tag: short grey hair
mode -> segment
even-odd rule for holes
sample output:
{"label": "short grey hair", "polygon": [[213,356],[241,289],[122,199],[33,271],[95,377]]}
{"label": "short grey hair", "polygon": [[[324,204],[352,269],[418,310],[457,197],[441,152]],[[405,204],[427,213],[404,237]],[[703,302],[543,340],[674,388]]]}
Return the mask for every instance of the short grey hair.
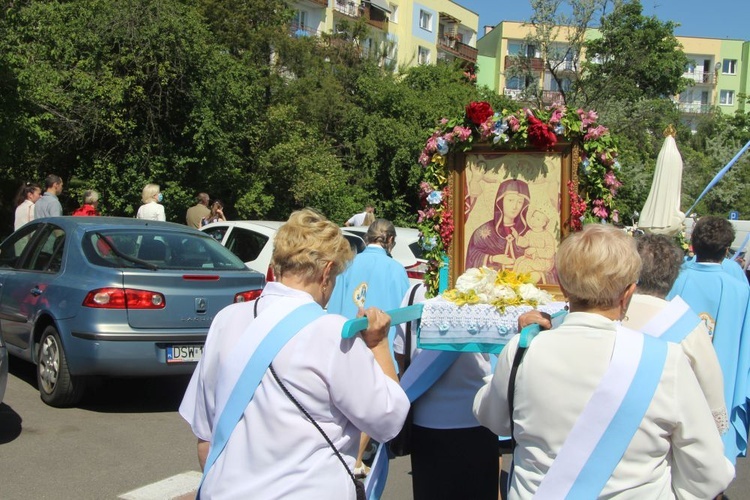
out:
{"label": "short grey hair", "polygon": [[90,205],[98,202],[99,200],[99,194],[97,191],[93,190],[88,190],[84,192],[83,198],[83,202],[84,204],[88,204]]}
{"label": "short grey hair", "polygon": [[646,295],[650,295],[664,299],[671,289],[679,273],[683,260],[683,252],[669,236],[655,234],[646,234],[636,238],[637,249],[642,261],[642,267],[639,277],[638,292]]}
{"label": "short grey hair", "polygon": [[395,227],[392,222],[385,219],[377,219],[370,224],[366,233],[364,239],[367,244],[371,244],[375,243],[383,245],[391,238],[395,238],[396,234]]}

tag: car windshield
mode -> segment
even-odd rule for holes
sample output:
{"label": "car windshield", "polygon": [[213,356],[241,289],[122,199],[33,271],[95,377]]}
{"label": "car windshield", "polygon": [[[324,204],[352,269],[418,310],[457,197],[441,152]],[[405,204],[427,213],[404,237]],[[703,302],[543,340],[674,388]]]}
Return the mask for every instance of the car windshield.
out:
{"label": "car windshield", "polygon": [[109,267],[193,270],[209,269],[232,270],[246,270],[244,263],[212,238],[207,235],[184,232],[167,232],[140,227],[117,230],[100,230],[86,233],[82,242],[84,254],[92,264]]}

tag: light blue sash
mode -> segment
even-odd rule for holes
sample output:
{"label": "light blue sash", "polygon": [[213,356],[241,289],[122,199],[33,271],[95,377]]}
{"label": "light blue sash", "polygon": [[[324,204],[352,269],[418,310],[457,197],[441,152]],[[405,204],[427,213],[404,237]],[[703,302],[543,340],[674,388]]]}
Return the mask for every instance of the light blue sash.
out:
{"label": "light blue sash", "polygon": [[539,499],[574,499],[598,497],[624,454],[638,428],[652,400],[662,374],[667,354],[668,344],[658,339],[619,327],[611,364],[565,441],[555,460],[542,481],[535,497]]}
{"label": "light blue sash", "polygon": [[211,445],[197,497],[200,498],[200,489],[209,471],[224,449],[229,438],[245,411],[263,377],[274,358],[287,342],[305,326],[326,313],[317,303],[311,302],[298,307],[292,311],[278,322],[263,339],[251,356],[232,391],[220,416],[212,437]]}
{"label": "light blue sash", "polygon": [[[450,367],[456,361],[460,354],[459,352],[423,350],[414,360],[401,378],[400,383],[408,398],[411,403],[415,401],[427,391]],[[385,446],[381,443],[378,447],[370,472],[364,482],[368,500],[378,500],[382,495],[387,480],[389,465],[389,457]]]}

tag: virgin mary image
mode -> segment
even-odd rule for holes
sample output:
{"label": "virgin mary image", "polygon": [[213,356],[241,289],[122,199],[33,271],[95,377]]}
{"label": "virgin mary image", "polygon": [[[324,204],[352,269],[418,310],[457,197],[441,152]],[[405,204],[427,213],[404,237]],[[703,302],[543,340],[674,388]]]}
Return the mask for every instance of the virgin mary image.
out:
{"label": "virgin mary image", "polygon": [[493,220],[488,221],[479,226],[471,236],[466,253],[466,268],[485,266],[500,270],[507,269],[513,269],[515,261],[524,254],[523,248],[519,247],[515,241],[518,236],[522,236],[528,231],[527,214],[530,202],[530,194],[528,184],[522,180],[514,179],[508,179],[500,184],[496,195]]}

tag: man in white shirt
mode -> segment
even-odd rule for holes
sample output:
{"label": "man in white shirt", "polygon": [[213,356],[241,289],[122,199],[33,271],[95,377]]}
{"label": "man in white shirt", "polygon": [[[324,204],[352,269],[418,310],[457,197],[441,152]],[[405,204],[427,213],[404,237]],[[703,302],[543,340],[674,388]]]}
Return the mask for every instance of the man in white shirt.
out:
{"label": "man in white shirt", "polygon": [[363,226],[366,217],[368,213],[374,213],[374,207],[371,205],[367,205],[363,212],[353,215],[350,219],[345,222],[345,227],[356,226]]}

